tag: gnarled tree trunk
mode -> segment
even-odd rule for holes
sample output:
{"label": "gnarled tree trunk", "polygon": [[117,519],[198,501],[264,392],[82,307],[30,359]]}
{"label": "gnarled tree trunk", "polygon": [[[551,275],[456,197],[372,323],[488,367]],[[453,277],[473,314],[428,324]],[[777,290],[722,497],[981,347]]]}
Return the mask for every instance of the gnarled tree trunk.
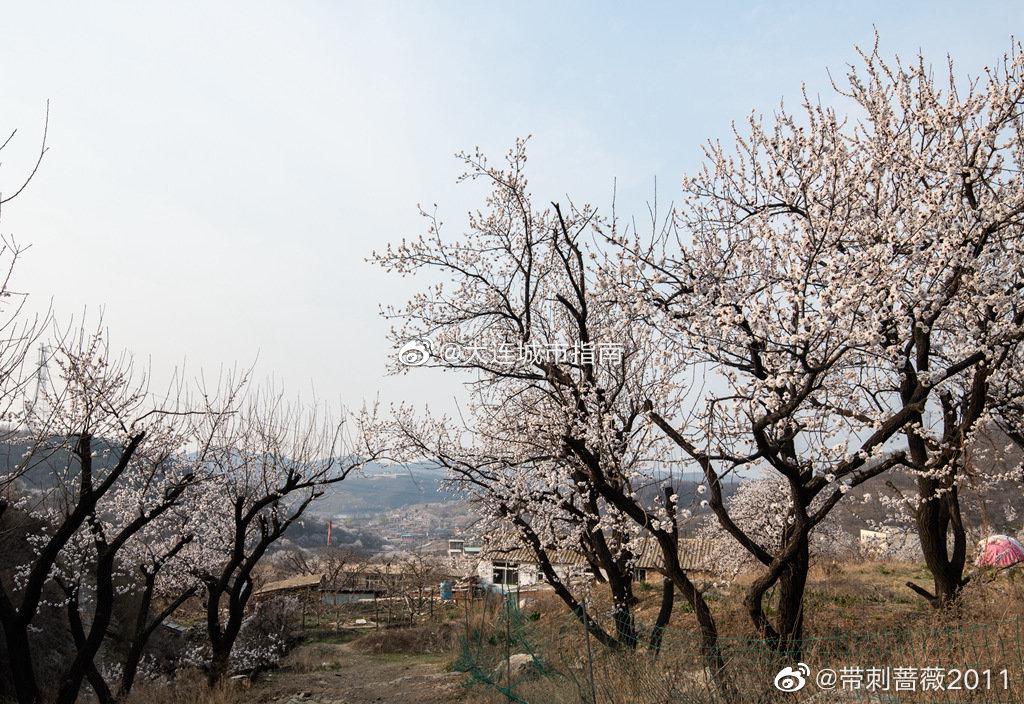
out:
{"label": "gnarled tree trunk", "polygon": [[[937,496],[940,485],[934,478],[918,478],[919,494],[922,499],[915,512],[915,522],[924,559],[933,579],[934,591],[930,593],[922,587],[908,582],[908,586],[929,601],[934,608],[948,608],[955,602],[967,580],[964,576],[966,561],[966,530],[961,517],[958,497],[955,487]],[[952,538],[952,551],[949,544],[950,534]]]}
{"label": "gnarled tree trunk", "polygon": [[3,628],[7,653],[9,673],[15,689],[15,694],[19,704],[38,704],[41,700],[41,696],[34,672],[33,661],[28,636],[27,628],[13,619],[5,619],[3,621]]}

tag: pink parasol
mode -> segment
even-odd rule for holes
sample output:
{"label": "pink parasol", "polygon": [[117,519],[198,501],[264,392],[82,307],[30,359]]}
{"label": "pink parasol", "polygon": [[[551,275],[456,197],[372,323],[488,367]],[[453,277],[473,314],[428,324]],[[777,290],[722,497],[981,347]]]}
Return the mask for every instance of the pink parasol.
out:
{"label": "pink parasol", "polygon": [[994,567],[1007,568],[1020,563],[1024,563],[1024,548],[1015,538],[1004,535],[992,535],[979,543],[980,551],[975,562],[978,567]]}

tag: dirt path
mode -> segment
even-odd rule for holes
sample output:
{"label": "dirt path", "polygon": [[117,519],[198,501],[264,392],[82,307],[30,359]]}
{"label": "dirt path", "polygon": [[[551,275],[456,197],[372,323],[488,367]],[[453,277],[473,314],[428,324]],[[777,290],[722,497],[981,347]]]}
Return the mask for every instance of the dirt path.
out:
{"label": "dirt path", "polygon": [[411,701],[420,704],[444,704],[461,701],[465,697],[464,675],[447,671],[448,657],[433,655],[376,655],[359,652],[357,643],[319,644],[302,646],[290,655],[283,668],[269,675],[253,687],[251,701],[272,704],[404,704]]}

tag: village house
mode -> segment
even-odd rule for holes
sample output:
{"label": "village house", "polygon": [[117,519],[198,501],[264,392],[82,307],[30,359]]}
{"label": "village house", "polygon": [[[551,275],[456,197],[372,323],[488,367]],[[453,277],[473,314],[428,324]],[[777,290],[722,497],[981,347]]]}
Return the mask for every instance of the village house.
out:
{"label": "village house", "polygon": [[471,557],[478,557],[482,551],[482,547],[474,542],[458,538],[453,538],[448,540],[448,547],[447,551],[450,558],[456,558],[464,556]]}
{"label": "village house", "polygon": [[[483,550],[482,558],[477,565],[476,575],[480,584],[501,591],[513,591],[536,586],[544,586],[545,582],[539,563],[531,549],[520,547],[494,547]],[[581,553],[570,550],[556,550],[549,553],[553,568],[559,579],[570,582],[583,579],[594,579],[593,569]],[[709,543],[695,539],[679,539],[679,562],[687,572],[698,574],[710,572],[711,552]],[[663,563],[659,545],[653,540],[646,540],[636,558],[634,579],[638,582],[656,582],[662,578]]]}
{"label": "village house", "polygon": [[446,564],[447,570],[450,576],[458,578],[464,578],[476,573],[477,566],[481,558],[482,548],[477,542],[461,538],[452,538],[447,541]]}

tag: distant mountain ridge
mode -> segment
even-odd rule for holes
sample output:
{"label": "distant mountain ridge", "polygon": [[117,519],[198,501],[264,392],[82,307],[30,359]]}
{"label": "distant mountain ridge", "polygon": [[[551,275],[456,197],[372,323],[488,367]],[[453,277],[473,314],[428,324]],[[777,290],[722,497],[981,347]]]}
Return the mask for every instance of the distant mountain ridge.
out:
{"label": "distant mountain ridge", "polygon": [[317,500],[312,508],[319,514],[345,516],[362,516],[384,512],[414,504],[455,502],[461,499],[457,493],[443,487],[445,476],[442,470],[429,463],[417,463],[406,465],[383,465],[371,463],[360,471],[352,473],[343,481],[328,487],[324,496]]}

